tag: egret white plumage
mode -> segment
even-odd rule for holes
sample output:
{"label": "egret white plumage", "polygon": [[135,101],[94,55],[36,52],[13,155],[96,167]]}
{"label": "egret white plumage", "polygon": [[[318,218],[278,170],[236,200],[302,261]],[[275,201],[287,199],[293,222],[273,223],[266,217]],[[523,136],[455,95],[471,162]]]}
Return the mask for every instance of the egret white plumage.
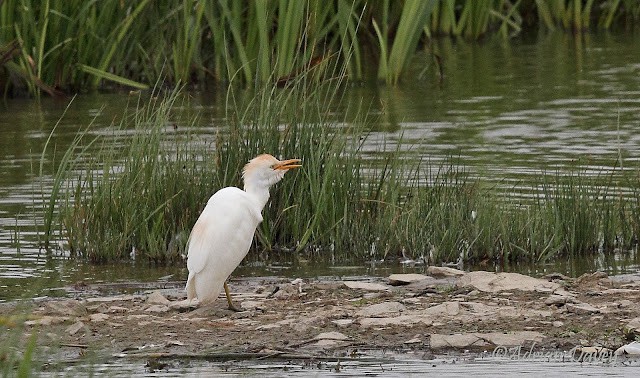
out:
{"label": "egret white plumage", "polygon": [[300,159],[279,160],[268,154],[263,154],[249,161],[243,169],[244,190],[234,187],[227,187],[219,190],[211,197],[192,229],[187,245],[187,265],[189,272],[186,288],[188,300],[198,297],[200,303],[213,303],[224,287],[230,310],[234,310],[226,280],[247,254],[252,242],[256,228],[263,219],[261,213],[269,198],[269,188],[281,180],[289,169],[300,167]]}

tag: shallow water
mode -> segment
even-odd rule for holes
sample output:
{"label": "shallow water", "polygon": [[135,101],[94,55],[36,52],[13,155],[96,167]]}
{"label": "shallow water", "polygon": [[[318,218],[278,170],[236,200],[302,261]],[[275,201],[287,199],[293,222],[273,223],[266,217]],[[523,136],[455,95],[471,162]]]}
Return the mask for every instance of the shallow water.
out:
{"label": "shallow water", "polygon": [[[418,55],[413,63],[412,71],[398,87],[381,86],[370,82],[350,85],[347,89],[346,103],[333,110],[337,120],[343,120],[356,104],[364,104],[368,111],[372,132],[363,152],[374,158],[382,142],[390,148],[401,141],[406,159],[426,159],[436,166],[452,156],[473,175],[511,192],[526,195],[543,172],[566,174],[577,170],[587,175],[611,175],[616,180],[638,176],[640,107],[640,56],[637,52],[638,32],[629,35],[599,34],[580,37],[559,33],[524,36],[510,43],[498,39],[475,44],[445,40],[435,42],[434,47],[442,57],[444,76],[441,81],[430,55]],[[78,261],[66,261],[64,256],[48,255],[39,249],[37,226],[41,220],[38,214],[42,201],[47,199],[51,172],[78,131],[88,129],[90,135],[103,135],[126,144],[127,133],[115,134],[112,122],[117,123],[127,105],[135,106],[138,97],[124,94],[83,94],[74,99],[8,100],[0,106],[0,281],[0,301],[26,296],[58,295],[64,292],[58,288],[78,282],[151,281],[170,275],[177,280],[186,278],[184,266],[160,268],[145,265],[91,266]],[[637,271],[637,254],[614,257],[599,256],[589,261],[560,261],[544,266],[519,266],[498,268],[540,274],[556,271],[575,276],[588,271],[603,270],[613,274]],[[205,135],[225,126],[224,91],[215,90],[207,93],[192,93],[190,105],[179,111],[200,116],[196,127]],[[249,261],[236,275],[316,276],[340,274],[341,268],[318,265],[293,264],[289,261],[262,264]],[[357,275],[384,275],[397,271],[423,271],[423,266],[371,264],[344,268]],[[59,119],[43,159],[44,174],[40,175],[40,157],[50,134]],[[176,125],[178,134],[187,125]]]}
{"label": "shallow water", "polygon": [[128,360],[105,364],[96,364],[89,366],[75,366],[62,370],[63,374],[83,374],[90,373],[96,376],[111,375],[115,371],[124,376],[168,377],[189,375],[242,376],[265,376],[272,377],[311,376],[356,377],[368,376],[375,377],[406,377],[418,376],[457,377],[469,375],[481,377],[493,377],[501,375],[524,377],[567,377],[575,376],[598,377],[636,377],[640,361],[623,359],[613,362],[585,362],[553,360],[517,360],[487,356],[467,353],[455,356],[429,356],[427,360],[415,354],[396,355],[388,353],[382,355],[365,357],[361,359],[320,361],[316,360],[236,360],[212,362],[195,360],[162,360],[163,367],[157,370],[148,367],[148,361],[134,361]]}

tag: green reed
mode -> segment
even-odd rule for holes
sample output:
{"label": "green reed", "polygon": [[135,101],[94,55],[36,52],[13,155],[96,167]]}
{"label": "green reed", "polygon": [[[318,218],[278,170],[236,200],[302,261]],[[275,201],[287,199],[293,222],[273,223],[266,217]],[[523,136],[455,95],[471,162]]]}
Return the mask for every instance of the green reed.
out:
{"label": "green reed", "polygon": [[475,40],[496,33],[506,38],[526,29],[538,27],[582,32],[594,24],[605,29],[632,24],[640,19],[640,4],[633,0],[539,0],[531,1],[487,0],[465,1],[456,0],[394,1],[337,0],[329,2],[318,0],[295,0],[242,2],[229,0],[186,0],[171,2],[105,0],[101,1],[57,0],[3,0],[0,4],[0,84],[8,94],[28,93],[35,96],[42,92],[55,95],[99,88],[122,87],[144,89],[161,77],[169,84],[177,83],[203,85],[209,83],[285,81],[333,56],[341,56],[350,80],[363,80],[367,67],[373,66],[379,80],[392,84],[397,83],[418,48],[429,45],[432,38],[445,35]]}
{"label": "green reed", "polygon": [[[227,124],[212,135],[198,133],[197,119],[187,118],[174,109],[189,99],[178,91],[160,91],[131,97],[131,106],[113,126],[115,135],[94,137],[82,132],[63,155],[53,176],[53,189],[50,199],[44,199],[45,225],[42,235],[43,245],[51,247],[55,239],[62,238],[70,255],[96,262],[134,259],[164,264],[182,260],[188,234],[208,198],[222,186],[241,186],[241,169],[249,159],[264,152],[285,158],[302,158],[304,167],[291,173],[274,188],[250,253],[266,257],[283,251],[336,261],[361,261],[367,259],[423,258],[430,263],[455,262],[478,262],[507,263],[517,261],[543,262],[561,256],[575,257],[628,250],[636,245],[639,233],[640,186],[637,180],[615,181],[612,174],[592,178],[577,171],[569,176],[549,172],[531,185],[531,198],[512,197],[508,189],[488,185],[471,177],[453,160],[438,167],[420,159],[403,159],[404,142],[398,141],[392,149],[382,141],[373,152],[363,153],[368,136],[367,109],[354,109],[344,114],[361,114],[349,119],[336,119],[331,110],[340,104],[347,69],[335,58],[332,64],[313,67],[287,82],[284,89],[274,84],[259,85],[249,90],[232,86],[226,95]],[[622,196],[622,187],[631,189]]]}

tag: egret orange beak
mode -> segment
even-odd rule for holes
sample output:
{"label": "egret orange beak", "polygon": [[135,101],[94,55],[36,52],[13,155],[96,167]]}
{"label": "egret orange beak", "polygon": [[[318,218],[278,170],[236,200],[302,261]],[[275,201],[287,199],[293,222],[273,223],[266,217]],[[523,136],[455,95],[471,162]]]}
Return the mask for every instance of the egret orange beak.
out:
{"label": "egret orange beak", "polygon": [[273,166],[274,171],[275,170],[287,170],[300,167],[302,166],[301,164],[297,164],[295,163],[300,163],[302,161],[299,159],[291,159],[287,160],[281,161]]}

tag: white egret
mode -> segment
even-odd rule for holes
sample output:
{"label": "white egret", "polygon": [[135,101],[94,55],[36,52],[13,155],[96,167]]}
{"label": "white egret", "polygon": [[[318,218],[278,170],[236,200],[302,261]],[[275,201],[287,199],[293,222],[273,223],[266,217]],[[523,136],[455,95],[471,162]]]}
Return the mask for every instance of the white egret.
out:
{"label": "white egret", "polygon": [[289,169],[300,167],[300,159],[279,160],[268,154],[263,154],[249,161],[243,169],[244,190],[234,187],[228,187],[218,190],[210,199],[193,227],[187,245],[187,265],[189,272],[186,288],[188,300],[198,297],[200,303],[212,303],[224,288],[230,310],[236,310],[232,303],[226,280],[247,254],[252,242],[256,228],[263,219],[261,213],[269,198],[269,188],[281,180]]}

